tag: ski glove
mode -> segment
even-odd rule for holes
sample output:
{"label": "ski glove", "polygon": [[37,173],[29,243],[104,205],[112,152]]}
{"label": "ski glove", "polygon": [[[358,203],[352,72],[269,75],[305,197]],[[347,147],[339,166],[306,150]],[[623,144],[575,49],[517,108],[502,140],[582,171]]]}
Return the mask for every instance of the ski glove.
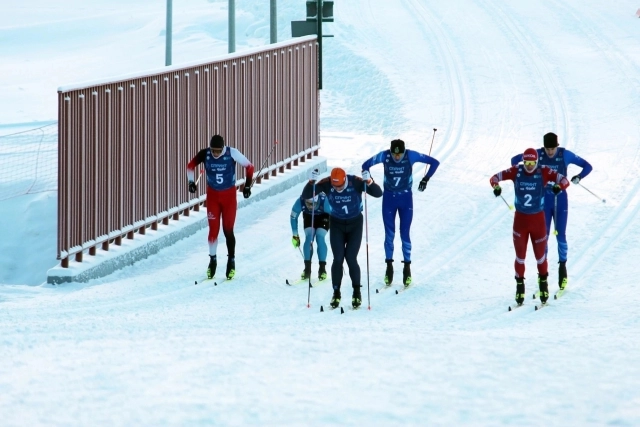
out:
{"label": "ski glove", "polygon": [[245,186],[243,190],[243,195],[245,199],[250,197],[251,193],[251,187]]}
{"label": "ski glove", "polygon": [[294,248],[298,248],[300,245],[300,237],[296,235],[292,237],[292,243],[294,247]]}
{"label": "ski glove", "polygon": [[575,175],[575,176],[571,178],[571,182],[574,184],[579,184],[581,179],[581,176],[579,175]]}
{"label": "ski glove", "polygon": [[188,185],[188,189],[190,193],[196,193],[197,189],[197,186],[194,181],[189,181]]}
{"label": "ski glove", "polygon": [[421,192],[425,190],[428,182],[429,181],[429,177],[424,176],[422,179],[419,183],[418,190],[419,191]]}
{"label": "ski glove", "polygon": [[308,176],[309,180],[313,181],[317,181],[320,175],[320,173],[318,169],[317,168],[315,169],[310,170]]}
{"label": "ski glove", "polygon": [[495,185],[493,188],[493,192],[495,196],[495,197],[499,197],[501,194],[501,187],[499,185]]}
{"label": "ski glove", "polygon": [[372,181],[370,173],[368,170],[364,170],[363,172],[362,170],[362,178],[367,184],[367,185],[371,184]]}
{"label": "ski glove", "polygon": [[552,190],[555,195],[559,194],[562,190],[562,187],[561,189],[560,185],[557,184],[553,186]]}

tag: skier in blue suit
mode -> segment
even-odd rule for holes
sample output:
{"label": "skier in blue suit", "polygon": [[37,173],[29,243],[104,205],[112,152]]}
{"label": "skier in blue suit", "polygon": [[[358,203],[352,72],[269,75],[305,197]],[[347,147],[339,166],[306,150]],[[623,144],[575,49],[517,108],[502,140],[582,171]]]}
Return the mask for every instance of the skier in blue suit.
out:
{"label": "skier in blue suit", "polygon": [[413,163],[420,163],[428,164],[429,168],[426,174],[421,180],[418,187],[418,191],[424,191],[430,178],[436,171],[439,165],[439,161],[427,155],[411,150],[406,150],[404,141],[397,139],[391,142],[390,148],[375,155],[362,164],[362,170],[367,171],[376,164],[383,163],[384,167],[384,193],[382,199],[382,213],[385,230],[385,240],[384,244],[387,267],[384,280],[386,285],[391,285],[393,278],[393,260],[396,214],[400,217],[400,236],[401,240],[404,266],[403,271],[403,284],[408,287],[412,281],[410,268],[411,260],[411,248],[410,231],[413,215],[413,199],[412,192],[413,176]]}
{"label": "skier in blue suit", "polygon": [[308,279],[311,275],[311,262],[312,252],[311,248],[314,238],[318,246],[319,269],[318,276],[319,280],[325,280],[327,276],[326,267],[326,261],[328,250],[325,238],[329,229],[330,221],[331,208],[325,194],[321,193],[315,195],[315,199],[302,197],[297,198],[292,207],[290,218],[290,222],[293,236],[292,241],[293,246],[297,248],[300,247],[300,238],[298,234],[298,218],[302,212],[303,218],[303,226],[305,235],[305,239],[303,245],[303,253],[305,267],[300,279]]}
{"label": "skier in blue suit", "polygon": [[[566,236],[566,231],[568,215],[568,196],[565,190],[556,195],[553,192],[551,186],[548,186],[545,195],[544,207],[546,224],[547,240],[550,233],[551,220],[553,219],[557,237],[559,261],[558,282],[560,290],[564,290],[568,282],[566,264],[568,253],[568,246]],[[578,184],[592,171],[592,167],[587,161],[565,148],[559,147],[557,135],[551,132],[544,135],[543,140],[543,148],[537,149],[540,166],[544,165],[561,174],[567,176],[568,165],[573,164],[583,169],[571,178],[572,184]],[[512,157],[511,164],[515,166],[522,160],[522,154]]]}

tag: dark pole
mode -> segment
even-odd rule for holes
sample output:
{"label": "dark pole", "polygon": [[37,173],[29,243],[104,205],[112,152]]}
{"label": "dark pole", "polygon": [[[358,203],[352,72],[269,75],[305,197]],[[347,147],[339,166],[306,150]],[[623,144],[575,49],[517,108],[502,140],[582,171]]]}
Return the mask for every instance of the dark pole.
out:
{"label": "dark pole", "polygon": [[166,36],[166,42],[165,65],[167,66],[171,65],[172,61],[172,0],[167,0],[166,11],[166,30],[165,28]]}
{"label": "dark pole", "polygon": [[229,0],[228,7],[228,27],[229,33],[228,38],[229,36],[228,45],[228,53],[234,53],[236,49],[236,45],[235,34],[236,36],[235,26],[236,22],[235,21],[235,0]]}
{"label": "dark pole", "polygon": [[318,58],[318,81],[319,89],[322,89],[322,68],[323,70],[322,63],[322,20],[323,14],[322,7],[323,9],[323,4],[322,0],[316,0],[317,4],[317,27],[318,47],[319,51]]}
{"label": "dark pole", "polygon": [[270,43],[272,44],[277,42],[277,0],[270,0]]}

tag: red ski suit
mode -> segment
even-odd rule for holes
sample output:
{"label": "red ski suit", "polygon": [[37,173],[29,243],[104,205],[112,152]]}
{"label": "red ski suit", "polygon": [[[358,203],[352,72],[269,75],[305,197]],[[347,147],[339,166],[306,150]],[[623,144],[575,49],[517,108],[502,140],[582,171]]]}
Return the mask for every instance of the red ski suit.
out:
{"label": "red ski suit", "polygon": [[226,146],[219,157],[213,157],[209,148],[200,150],[187,166],[187,176],[189,181],[195,181],[195,168],[203,162],[206,173],[206,204],[209,227],[208,243],[210,256],[216,255],[221,220],[224,234],[226,238],[229,257],[233,258],[235,254],[235,237],[233,231],[235,223],[237,207],[236,173],[236,162],[246,169],[246,175],[245,182],[250,183],[253,177],[254,167],[248,159],[237,149]]}
{"label": "red ski suit", "polygon": [[536,258],[538,273],[543,276],[548,275],[548,266],[546,256],[547,235],[544,212],[544,193],[546,185],[550,182],[559,185],[563,191],[569,186],[569,182],[564,176],[545,166],[538,166],[531,172],[527,172],[522,165],[517,165],[493,175],[489,180],[492,187],[506,180],[513,180],[516,194],[515,206],[516,210],[513,225],[513,239],[516,256],[514,265],[516,278],[524,278],[525,268],[525,261],[528,241],[531,237],[534,254]]}

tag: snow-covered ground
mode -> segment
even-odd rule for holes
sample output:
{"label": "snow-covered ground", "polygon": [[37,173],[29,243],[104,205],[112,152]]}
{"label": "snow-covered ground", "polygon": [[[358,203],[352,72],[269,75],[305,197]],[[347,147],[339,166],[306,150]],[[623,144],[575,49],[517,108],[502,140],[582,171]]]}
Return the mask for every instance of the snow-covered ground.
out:
{"label": "snow-covered ground", "polygon": [[[303,266],[299,252],[290,245],[289,210],[301,187],[239,210],[236,226],[238,275],[232,282],[193,284],[208,263],[206,230],[110,276],[87,283],[55,287],[41,284],[55,261],[55,192],[43,192],[2,200],[0,317],[0,417],[3,425],[504,425],[640,425],[640,321],[635,307],[640,303],[636,261],[640,256],[640,20],[634,15],[638,5],[631,1],[561,0],[528,1],[470,0],[351,0],[335,3],[335,23],[326,25],[325,49],[322,100],[322,152],[330,164],[358,174],[362,162],[400,136],[410,148],[427,153],[436,127],[432,153],[442,164],[424,193],[414,192],[412,288],[398,295],[389,290],[376,295],[384,270],[383,233],[379,199],[367,198],[368,242],[360,251],[365,300],[372,310],[319,312],[332,295],[328,283],[310,290],[311,308],[307,308],[308,287],[284,285],[298,276]],[[3,7],[0,23],[0,135],[56,119],[56,88],[61,85],[151,69],[164,65],[164,2],[126,1],[28,0]],[[595,168],[583,185],[569,187],[569,292],[538,313],[531,300],[513,313],[506,312],[515,292],[511,230],[512,212],[490,192],[488,176],[509,166],[510,156],[541,144],[543,133],[557,132],[561,144],[587,159]],[[226,1],[174,1],[174,65],[226,53]],[[256,0],[237,1],[238,51],[269,42],[268,2]],[[304,1],[279,0],[279,41],[289,37],[289,21],[304,19]],[[557,247],[553,238],[549,246],[552,291],[557,290]],[[529,250],[527,280],[529,292],[535,288],[535,262]],[[351,281],[345,276],[342,293],[349,301]],[[381,182],[381,167],[373,168],[374,178]],[[224,260],[227,251],[222,243],[217,254]],[[506,184],[504,196],[512,199],[512,187]],[[402,258],[397,240],[395,260]],[[416,178],[425,170],[417,165]]]}

